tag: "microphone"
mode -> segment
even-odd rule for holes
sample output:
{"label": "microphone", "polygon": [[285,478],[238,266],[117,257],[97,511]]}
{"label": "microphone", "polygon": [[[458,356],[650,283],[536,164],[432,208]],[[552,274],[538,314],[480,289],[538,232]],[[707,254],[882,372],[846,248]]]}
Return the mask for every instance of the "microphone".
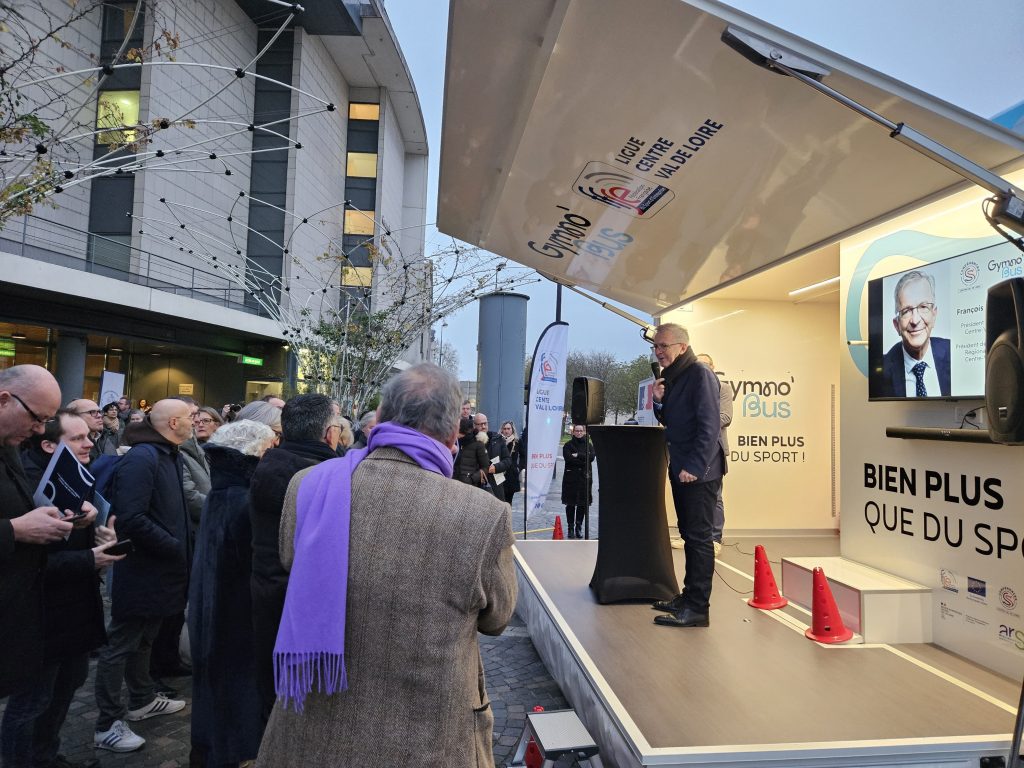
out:
{"label": "microphone", "polygon": [[650,363],[651,370],[655,378],[656,379],[661,378],[662,373],[662,369],[659,363],[655,360],[651,360]]}

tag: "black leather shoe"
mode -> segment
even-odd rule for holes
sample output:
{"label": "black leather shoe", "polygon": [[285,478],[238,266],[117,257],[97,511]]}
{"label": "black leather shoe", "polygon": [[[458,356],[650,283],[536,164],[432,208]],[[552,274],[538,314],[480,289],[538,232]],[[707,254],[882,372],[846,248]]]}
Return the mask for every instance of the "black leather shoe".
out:
{"label": "black leather shoe", "polygon": [[655,617],[654,623],[665,626],[682,627],[709,627],[709,615],[698,613],[688,608],[685,608],[681,611]]}
{"label": "black leather shoe", "polygon": [[682,610],[684,605],[683,601],[684,593],[681,592],[669,601],[657,601],[652,604],[652,609],[668,613],[674,613]]}

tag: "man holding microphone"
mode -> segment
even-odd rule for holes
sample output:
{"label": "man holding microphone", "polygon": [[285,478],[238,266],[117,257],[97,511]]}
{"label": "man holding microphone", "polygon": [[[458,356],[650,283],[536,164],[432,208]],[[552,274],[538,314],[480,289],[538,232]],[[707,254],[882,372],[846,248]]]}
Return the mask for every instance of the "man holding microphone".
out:
{"label": "man holding microphone", "polygon": [[669,476],[680,535],[684,539],[685,569],[683,592],[671,600],[654,602],[653,609],[667,613],[654,618],[656,624],[679,627],[709,627],[709,605],[714,571],[713,514],[722,479],[727,470],[726,457],[720,443],[719,380],[708,367],[699,363],[689,344],[688,331],[677,324],[667,323],[657,326],[652,346],[658,362],[662,367],[662,376],[655,381],[653,391],[655,417],[664,425],[669,457]]}

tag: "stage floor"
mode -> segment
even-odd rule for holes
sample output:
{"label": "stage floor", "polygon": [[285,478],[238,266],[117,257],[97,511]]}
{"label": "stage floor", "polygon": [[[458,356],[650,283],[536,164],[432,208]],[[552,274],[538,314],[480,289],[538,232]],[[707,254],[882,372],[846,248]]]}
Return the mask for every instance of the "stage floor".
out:
{"label": "stage floor", "polygon": [[[763,613],[746,605],[752,578],[754,540],[729,539],[716,566],[710,629],[684,629],[653,625],[654,612],[647,603],[597,604],[587,586],[596,561],[597,541],[522,541],[515,543],[521,590],[520,608],[538,651],[599,744],[607,766],[665,765],[978,765],[979,756],[1007,754],[1020,689],[1015,684],[930,645],[853,645],[824,647],[802,636],[810,617],[798,607]],[[781,556],[838,554],[835,537],[762,538],[778,580]],[[682,585],[682,551],[673,550],[675,566]]]}

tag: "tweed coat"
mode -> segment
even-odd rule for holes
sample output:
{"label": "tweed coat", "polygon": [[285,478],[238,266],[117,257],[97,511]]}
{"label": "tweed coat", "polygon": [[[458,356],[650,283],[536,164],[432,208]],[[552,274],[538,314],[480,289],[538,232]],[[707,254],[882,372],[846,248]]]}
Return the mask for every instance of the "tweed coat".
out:
{"label": "tweed coat", "polygon": [[[485,688],[477,633],[500,635],[514,611],[517,590],[511,551],[513,541],[509,506],[485,491],[422,469],[396,448],[379,448],[366,457],[354,472],[352,490],[345,653],[349,689],[333,696],[308,695],[302,715],[276,702],[259,753],[257,768],[366,768],[370,766],[476,768],[493,766],[492,739],[493,716]],[[298,486],[309,470],[296,474],[286,495],[280,535],[282,564],[291,569]]]}

